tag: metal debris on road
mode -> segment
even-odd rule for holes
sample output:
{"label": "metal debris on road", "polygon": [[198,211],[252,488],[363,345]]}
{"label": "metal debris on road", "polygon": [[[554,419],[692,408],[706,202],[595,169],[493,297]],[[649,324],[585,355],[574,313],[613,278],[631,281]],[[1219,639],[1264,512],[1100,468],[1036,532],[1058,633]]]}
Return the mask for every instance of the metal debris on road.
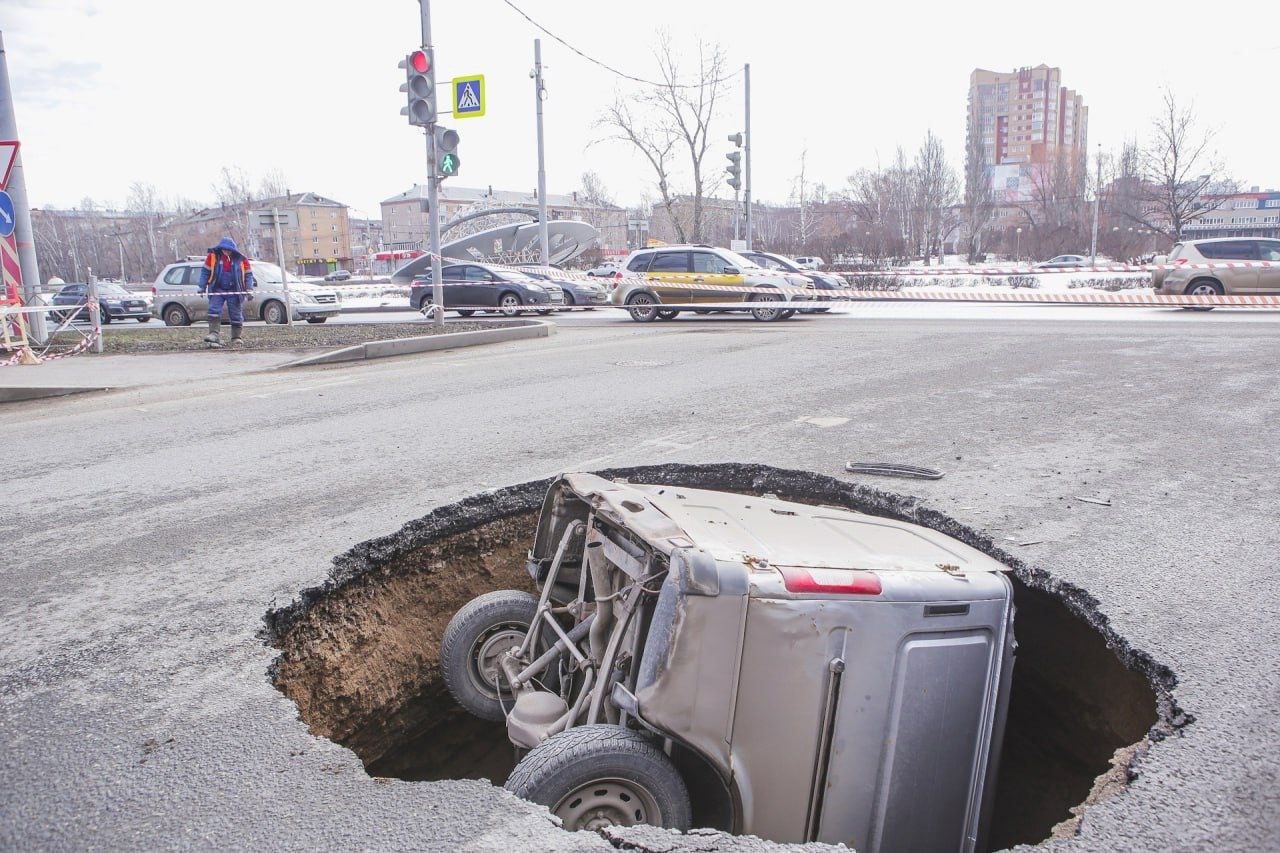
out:
{"label": "metal debris on road", "polygon": [[867,462],[851,462],[845,464],[845,470],[849,473],[899,477],[916,479],[937,480],[944,476],[943,472],[929,468],[893,463]]}
{"label": "metal debris on road", "polygon": [[1109,507],[1112,506],[1111,498],[1076,496],[1076,500],[1092,504]]}

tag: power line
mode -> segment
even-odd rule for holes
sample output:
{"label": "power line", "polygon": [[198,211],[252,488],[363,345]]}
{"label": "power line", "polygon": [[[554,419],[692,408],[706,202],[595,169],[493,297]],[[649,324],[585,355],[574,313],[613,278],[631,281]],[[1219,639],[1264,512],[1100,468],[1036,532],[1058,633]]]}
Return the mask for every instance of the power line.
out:
{"label": "power line", "polygon": [[699,88],[704,85],[718,84],[733,79],[739,72],[735,72],[711,81],[694,84],[689,84],[658,82],[634,76],[619,70],[587,54],[573,45],[532,18],[510,0],[502,1],[532,25],[582,58],[600,67],[621,78],[644,85],[660,88]]}

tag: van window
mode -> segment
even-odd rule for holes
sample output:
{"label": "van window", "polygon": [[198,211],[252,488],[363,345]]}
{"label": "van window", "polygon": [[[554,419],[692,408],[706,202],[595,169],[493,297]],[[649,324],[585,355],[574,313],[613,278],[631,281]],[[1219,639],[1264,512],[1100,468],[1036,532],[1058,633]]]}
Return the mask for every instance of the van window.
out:
{"label": "van window", "polygon": [[1221,260],[1256,260],[1254,242],[1245,240],[1198,244],[1197,248],[1205,258]]}
{"label": "van window", "polygon": [[627,266],[628,271],[635,272],[643,272],[647,270],[653,257],[653,253],[645,253],[633,258]]}
{"label": "van window", "polygon": [[1267,240],[1257,241],[1257,259],[1264,261],[1280,262],[1280,241]]}
{"label": "van window", "polygon": [[689,272],[688,252],[660,252],[655,254],[648,272]]}

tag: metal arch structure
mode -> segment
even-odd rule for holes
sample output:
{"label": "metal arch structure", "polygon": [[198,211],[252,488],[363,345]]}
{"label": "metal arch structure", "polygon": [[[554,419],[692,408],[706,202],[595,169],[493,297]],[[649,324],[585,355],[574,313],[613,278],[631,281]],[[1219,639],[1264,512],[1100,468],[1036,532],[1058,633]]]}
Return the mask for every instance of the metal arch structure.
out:
{"label": "metal arch structure", "polygon": [[[440,246],[443,258],[507,264],[536,263],[540,261],[537,210],[521,206],[502,206],[486,202],[479,202],[441,228],[450,238]],[[593,225],[577,220],[552,220],[547,223],[551,263],[558,264],[572,260],[598,240],[599,232]],[[410,283],[415,276],[427,274],[430,268],[430,257],[425,255],[409,261],[396,270],[391,279],[393,283]]]}

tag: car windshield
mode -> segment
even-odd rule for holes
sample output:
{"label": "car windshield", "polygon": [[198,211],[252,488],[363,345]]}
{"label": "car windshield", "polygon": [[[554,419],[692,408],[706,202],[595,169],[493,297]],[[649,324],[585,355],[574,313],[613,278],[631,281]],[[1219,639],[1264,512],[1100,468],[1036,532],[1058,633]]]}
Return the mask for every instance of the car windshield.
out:
{"label": "car windshield", "polygon": [[[284,279],[281,268],[274,264],[261,261],[252,261],[251,266],[255,280],[260,284],[274,284],[283,283]],[[290,282],[298,281],[297,275],[290,275]]]}
{"label": "car windshield", "polygon": [[517,282],[524,281],[536,277],[522,271],[517,271],[491,268],[490,270],[499,280]]}
{"label": "car windshield", "polygon": [[730,265],[736,266],[740,269],[745,268],[761,268],[761,264],[756,263],[733,251],[720,249],[718,252]]}
{"label": "car windshield", "polygon": [[118,284],[110,283],[98,283],[98,291],[100,296],[131,296],[130,292]]}

